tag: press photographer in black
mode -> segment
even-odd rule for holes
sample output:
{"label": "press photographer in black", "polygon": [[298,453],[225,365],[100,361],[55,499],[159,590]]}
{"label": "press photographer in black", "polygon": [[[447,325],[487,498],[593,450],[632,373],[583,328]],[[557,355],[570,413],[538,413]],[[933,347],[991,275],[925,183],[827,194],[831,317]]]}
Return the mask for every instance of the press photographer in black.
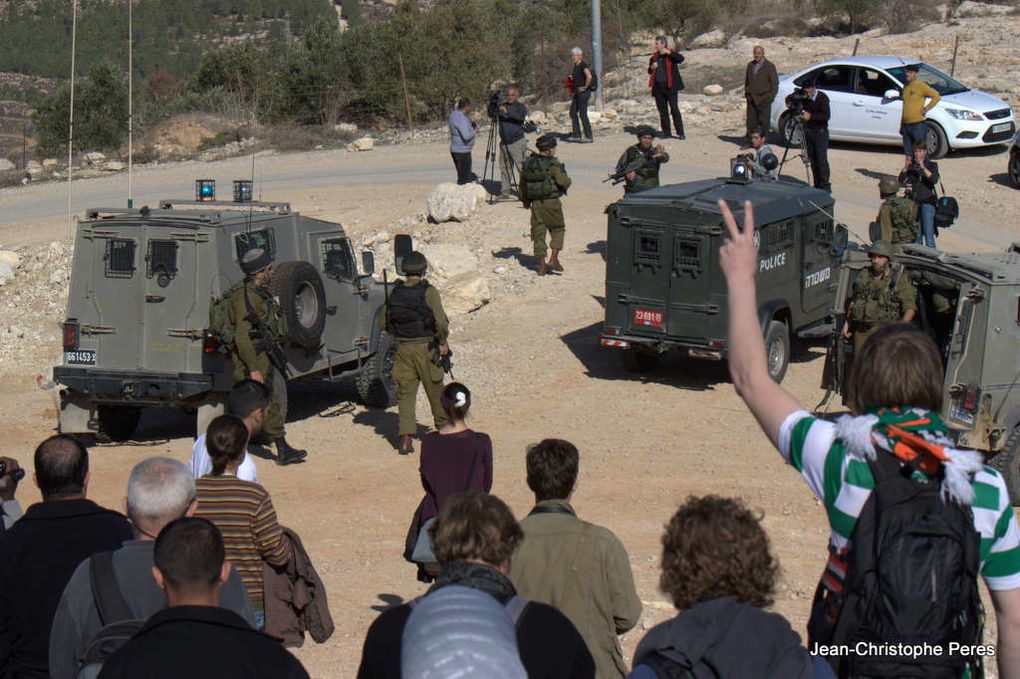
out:
{"label": "press photographer in black", "polygon": [[940,180],[938,164],[927,157],[927,144],[925,140],[920,140],[913,143],[913,154],[910,164],[899,174],[899,182],[907,186],[909,197],[918,203],[921,229],[916,242],[936,250],[935,238],[936,186]]}
{"label": "press photographer in black", "polygon": [[[803,109],[800,115],[803,126],[804,147],[811,167],[814,187],[831,193],[830,172],[827,154],[829,143],[828,123],[830,116],[830,104],[826,94],[818,90],[814,81],[809,80],[803,84],[803,95],[801,95],[799,104]],[[788,108],[794,109],[799,93],[796,91],[786,99]]]}
{"label": "press photographer in black", "polygon": [[519,101],[520,91],[518,85],[509,85],[506,90],[504,99],[498,103],[498,113],[500,140],[501,198],[511,198],[511,192],[516,192],[514,181],[514,171],[519,177],[527,152],[527,141],[524,127],[528,112],[527,107]]}

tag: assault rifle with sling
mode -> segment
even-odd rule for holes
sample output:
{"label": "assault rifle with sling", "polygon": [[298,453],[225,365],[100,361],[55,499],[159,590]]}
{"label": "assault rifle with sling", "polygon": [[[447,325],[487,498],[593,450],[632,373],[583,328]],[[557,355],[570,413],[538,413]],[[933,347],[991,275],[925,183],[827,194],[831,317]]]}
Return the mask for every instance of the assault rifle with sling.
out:
{"label": "assault rifle with sling", "polygon": [[246,310],[246,320],[252,325],[251,339],[255,341],[257,349],[267,355],[271,363],[282,374],[285,379],[289,379],[290,371],[286,355],[282,348],[273,338],[272,332],[263,319],[259,317],[251,305],[248,296],[248,286],[245,282],[243,294]]}
{"label": "assault rifle with sling", "polygon": [[611,181],[614,186],[626,180],[627,175],[633,172],[637,172],[656,162],[656,158],[647,158],[640,156],[624,168],[608,176],[602,183]]}

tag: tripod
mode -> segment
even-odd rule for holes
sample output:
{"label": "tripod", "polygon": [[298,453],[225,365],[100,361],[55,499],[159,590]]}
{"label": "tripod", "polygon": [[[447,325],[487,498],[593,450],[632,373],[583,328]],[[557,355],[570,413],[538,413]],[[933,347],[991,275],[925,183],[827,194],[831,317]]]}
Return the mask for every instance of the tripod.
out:
{"label": "tripod", "polygon": [[[487,179],[494,184],[496,180],[496,168],[497,156],[500,160],[502,172],[500,178],[501,194],[508,193],[508,189],[512,189],[514,193],[518,195],[518,182],[515,166],[508,149],[499,132],[498,109],[490,112],[490,123],[484,163],[482,183],[485,187]],[[510,187],[502,186],[502,178],[504,174],[510,178]],[[490,191],[490,203],[495,202],[497,194]]]}
{"label": "tripod", "polygon": [[785,138],[786,146],[785,150],[779,165],[777,176],[781,176],[784,167],[792,144],[792,140],[799,134],[801,141],[801,145],[798,151],[798,155],[804,165],[807,183],[811,185],[810,167],[810,163],[806,153],[806,137],[802,119],[797,115],[791,114],[792,126],[788,125],[781,132]]}

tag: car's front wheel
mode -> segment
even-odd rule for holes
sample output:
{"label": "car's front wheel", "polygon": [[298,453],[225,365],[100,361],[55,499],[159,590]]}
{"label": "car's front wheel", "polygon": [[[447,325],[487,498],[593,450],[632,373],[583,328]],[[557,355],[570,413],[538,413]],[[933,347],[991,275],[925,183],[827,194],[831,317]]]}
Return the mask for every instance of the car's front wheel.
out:
{"label": "car's front wheel", "polygon": [[927,121],[927,127],[926,140],[929,157],[933,159],[941,159],[948,153],[949,149],[948,139],[944,131],[940,125],[932,121]]}
{"label": "car's front wheel", "polygon": [[1015,148],[1011,150],[1008,165],[1007,171],[1010,183],[1015,188],[1020,189],[1020,148]]}

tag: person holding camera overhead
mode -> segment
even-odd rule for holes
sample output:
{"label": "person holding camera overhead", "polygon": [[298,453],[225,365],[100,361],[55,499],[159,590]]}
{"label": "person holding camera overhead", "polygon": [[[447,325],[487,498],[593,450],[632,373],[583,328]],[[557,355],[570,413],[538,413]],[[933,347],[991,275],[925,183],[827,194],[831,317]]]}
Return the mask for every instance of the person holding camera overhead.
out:
{"label": "person holding camera overhead", "polygon": [[918,140],[913,143],[913,157],[899,176],[899,182],[908,186],[908,196],[918,204],[921,228],[915,242],[936,250],[935,235],[936,185],[940,180],[938,165],[927,157],[928,150],[926,140]]}
{"label": "person holding camera overhead", "polygon": [[519,174],[526,158],[527,144],[524,125],[528,114],[528,109],[519,99],[520,93],[518,85],[511,85],[506,88],[505,99],[499,103],[497,111],[499,123],[500,140],[501,198],[511,198],[510,190],[514,190],[513,171]]}
{"label": "person holding camera overhead", "polygon": [[[817,89],[814,78],[803,83],[804,102],[800,117],[803,123],[804,136],[804,146],[812,171],[814,187],[831,193],[830,170],[827,155],[829,140],[828,122],[830,117],[830,105],[827,95]],[[791,106],[791,100],[797,96],[796,92],[787,99],[787,105]]]}

